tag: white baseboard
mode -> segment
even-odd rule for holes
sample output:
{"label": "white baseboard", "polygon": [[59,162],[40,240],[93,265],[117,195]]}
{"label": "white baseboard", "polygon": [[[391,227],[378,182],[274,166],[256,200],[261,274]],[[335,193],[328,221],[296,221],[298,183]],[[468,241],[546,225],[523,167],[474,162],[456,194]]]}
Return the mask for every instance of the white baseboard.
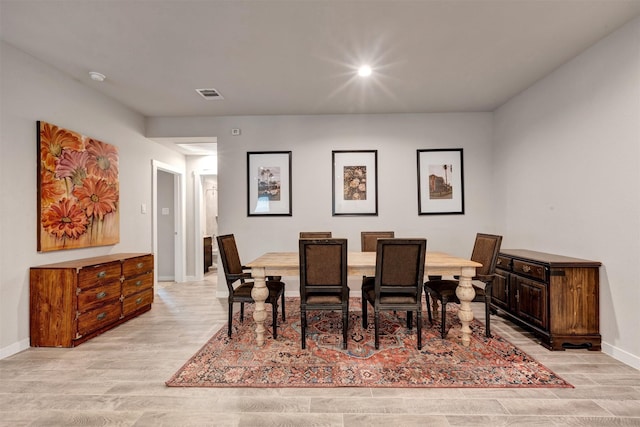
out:
{"label": "white baseboard", "polygon": [[30,339],[26,338],[28,339],[23,340],[0,349],[0,360],[8,357],[18,353],[27,349],[30,347]]}
{"label": "white baseboard", "polygon": [[601,343],[602,352],[614,358],[619,361],[628,365],[636,369],[640,370],[640,357],[627,352],[628,351],[623,350],[604,342]]}

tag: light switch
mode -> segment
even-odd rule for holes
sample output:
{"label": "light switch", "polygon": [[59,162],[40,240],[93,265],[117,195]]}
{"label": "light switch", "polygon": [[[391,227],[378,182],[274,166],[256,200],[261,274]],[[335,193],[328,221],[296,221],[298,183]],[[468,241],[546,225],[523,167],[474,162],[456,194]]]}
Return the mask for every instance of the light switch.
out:
{"label": "light switch", "polygon": [[170,213],[170,212],[169,208],[165,207],[166,208],[162,208],[161,213],[163,215],[169,215]]}
{"label": "light switch", "polygon": [[147,209],[146,204],[142,203],[141,206],[141,212],[142,214],[146,214],[147,213]]}

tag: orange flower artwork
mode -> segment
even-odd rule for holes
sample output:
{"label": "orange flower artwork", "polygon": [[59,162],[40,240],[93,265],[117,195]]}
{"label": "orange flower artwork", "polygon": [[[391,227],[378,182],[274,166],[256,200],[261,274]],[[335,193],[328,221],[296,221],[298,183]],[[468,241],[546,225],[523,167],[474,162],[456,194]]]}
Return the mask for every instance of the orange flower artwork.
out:
{"label": "orange flower artwork", "polygon": [[119,240],[119,203],[118,152],[117,147],[40,120],[37,124],[38,136],[38,151],[40,155],[38,166],[38,251],[50,251],[117,244]]}

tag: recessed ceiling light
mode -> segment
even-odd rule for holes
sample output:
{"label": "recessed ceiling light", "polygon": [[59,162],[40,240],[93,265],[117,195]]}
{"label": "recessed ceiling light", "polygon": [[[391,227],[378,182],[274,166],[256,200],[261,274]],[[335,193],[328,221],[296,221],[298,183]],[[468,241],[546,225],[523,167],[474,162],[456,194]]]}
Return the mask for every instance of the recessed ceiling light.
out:
{"label": "recessed ceiling light", "polygon": [[358,75],[362,77],[367,77],[371,75],[372,74],[372,70],[370,66],[366,65],[362,65],[358,70]]}
{"label": "recessed ceiling light", "polygon": [[92,71],[90,71],[89,74],[90,78],[95,81],[99,82],[103,82],[106,78],[107,77],[103,74],[98,72]]}

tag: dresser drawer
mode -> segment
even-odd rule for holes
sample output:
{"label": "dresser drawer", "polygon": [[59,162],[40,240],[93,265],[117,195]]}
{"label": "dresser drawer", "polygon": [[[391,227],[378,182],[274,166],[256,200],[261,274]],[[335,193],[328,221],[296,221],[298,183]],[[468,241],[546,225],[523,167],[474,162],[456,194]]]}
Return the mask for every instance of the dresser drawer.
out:
{"label": "dresser drawer", "polygon": [[125,279],[143,273],[153,270],[153,255],[146,255],[140,257],[132,258],[125,260],[122,264],[122,272]]}
{"label": "dresser drawer", "polygon": [[511,258],[506,257],[502,256],[498,256],[496,263],[496,268],[498,268],[509,271],[511,268]]}
{"label": "dresser drawer", "polygon": [[114,282],[83,290],[78,295],[77,311],[81,313],[87,312],[112,300],[118,300],[120,297],[120,289],[121,291],[120,280]]}
{"label": "dresser drawer", "polygon": [[78,332],[81,336],[89,333],[111,324],[120,319],[121,313],[121,306],[119,301],[115,300],[110,304],[105,305],[98,308],[82,314],[78,318]]}
{"label": "dresser drawer", "polygon": [[124,317],[146,306],[150,306],[153,301],[154,296],[153,289],[148,289],[137,294],[132,295],[124,299],[122,308]]}
{"label": "dresser drawer", "polygon": [[536,279],[546,282],[548,280],[546,272],[547,270],[544,265],[513,259],[513,272]]}
{"label": "dresser drawer", "polygon": [[150,271],[138,276],[124,281],[122,287],[122,294],[125,298],[141,291],[153,287],[153,272]]}
{"label": "dresser drawer", "polygon": [[121,266],[120,262],[112,262],[110,263],[100,264],[92,266],[83,267],[78,274],[78,287],[82,289],[90,288],[94,286],[119,280],[121,273]]}

